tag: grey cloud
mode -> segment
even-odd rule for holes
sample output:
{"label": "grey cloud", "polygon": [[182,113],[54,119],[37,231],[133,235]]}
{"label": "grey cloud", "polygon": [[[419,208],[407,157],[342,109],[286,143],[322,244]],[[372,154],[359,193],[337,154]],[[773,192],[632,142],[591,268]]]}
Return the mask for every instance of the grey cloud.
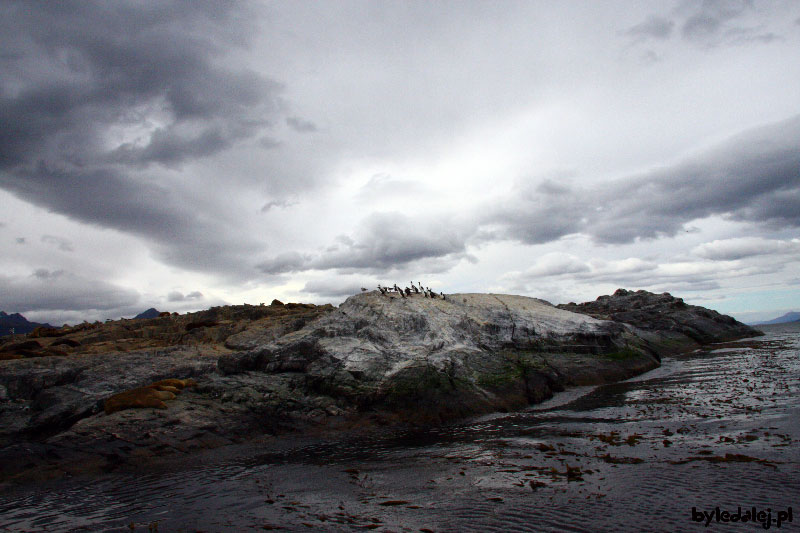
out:
{"label": "grey cloud", "polygon": [[537,184],[526,183],[519,185],[510,197],[489,208],[483,218],[483,224],[496,229],[485,234],[491,238],[507,238],[517,240],[527,244],[539,244],[556,240],[566,235],[579,232],[584,226],[581,216],[591,208],[588,196],[585,191],[574,188],[564,180],[547,179]]}
{"label": "grey cloud", "polygon": [[466,228],[461,228],[452,221],[442,218],[421,219],[394,212],[373,214],[362,221],[355,235],[309,262],[308,267],[322,270],[335,269],[345,270],[350,269],[378,272],[402,269],[412,263],[420,261],[445,259],[454,263],[466,257],[466,241],[471,232]]}
{"label": "grey cloud", "polygon": [[556,240],[570,233],[584,233],[600,243],[628,243],[636,240],[669,237],[692,229],[684,226],[693,220],[717,215],[740,221],[752,222],[775,228],[800,228],[800,116],[788,120],[745,132],[712,149],[686,159],[682,162],[611,182],[599,188],[587,189],[570,188],[567,184],[548,180],[538,185],[522,184],[499,206],[489,210],[482,221],[484,226],[495,230],[488,233],[492,238],[509,238],[528,244],[537,244]]}
{"label": "grey cloud", "polygon": [[275,208],[285,208],[290,207],[294,205],[297,205],[298,201],[280,200],[273,200],[268,202],[261,207],[261,212],[267,212]]}
{"label": "grey cloud", "polygon": [[257,268],[264,273],[272,275],[294,272],[307,269],[309,258],[307,255],[303,255],[295,251],[291,251],[282,253],[257,265]]}
{"label": "grey cloud", "polygon": [[[228,52],[244,46],[251,27],[246,4],[207,1],[139,2],[94,2],[89,0],[34,3],[9,1],[0,5],[0,46],[5,52],[0,59],[0,124],[0,186],[27,201],[82,221],[144,236],[161,246],[161,256],[187,267],[232,271],[241,263],[231,257],[244,249],[252,253],[257,240],[226,229],[216,213],[188,204],[183,189],[192,188],[183,175],[179,180],[166,173],[186,162],[218,153],[246,140],[259,138],[280,112],[281,85],[227,61]],[[198,249],[214,249],[205,263],[194,260]]]}
{"label": "grey cloud", "polygon": [[396,212],[371,214],[360,222],[353,236],[341,235],[336,238],[334,243],[317,255],[301,254],[295,251],[285,252],[258,264],[257,268],[264,273],[273,275],[310,270],[336,270],[340,273],[360,272],[381,273],[413,268],[425,272],[441,272],[449,269],[462,260],[474,262],[475,258],[466,252],[466,242],[474,232],[474,228],[456,223],[445,217],[424,218],[412,217]]}
{"label": "grey cloud", "polygon": [[23,237],[19,237],[17,238],[16,239],[16,243],[19,244],[26,244],[26,239]]}
{"label": "grey cloud", "polygon": [[306,283],[301,292],[315,295],[321,298],[342,299],[361,292],[361,287],[368,285],[370,289],[375,284],[371,282],[360,282],[344,279],[329,280],[313,280]]}
{"label": "grey cloud", "polygon": [[198,291],[194,291],[189,293],[185,295],[179,291],[173,291],[168,294],[167,299],[170,302],[179,302],[195,300],[203,298],[203,294]]}
{"label": "grey cloud", "polygon": [[627,36],[631,37],[638,41],[649,39],[653,39],[664,40],[670,37],[675,26],[675,22],[664,17],[652,15],[642,22],[629,28],[622,33]]}
{"label": "grey cloud", "polygon": [[573,274],[581,272],[586,272],[590,270],[588,265],[574,256],[568,254],[552,253],[539,258],[532,267],[525,271],[526,277],[541,277],[558,275]]}
{"label": "grey cloud", "polygon": [[681,28],[682,36],[688,40],[710,44],[714,44],[721,35],[727,23],[741,16],[753,6],[752,0],[703,0],[699,2],[692,2],[694,13],[685,20]]}
{"label": "grey cloud", "polygon": [[647,50],[641,54],[639,59],[642,64],[647,65],[652,65],[660,61],[661,57],[653,50]]}
{"label": "grey cloud", "polygon": [[45,269],[36,269],[33,274],[34,277],[43,280],[51,280],[60,278],[65,274],[64,270],[58,270],[52,271]]}
{"label": "grey cloud", "polygon": [[652,238],[675,235],[691,220],[716,215],[749,222],[768,224],[777,227],[800,227],[800,116],[789,120],[745,132],[715,148],[688,159],[681,163],[615,182],[604,190],[594,192],[598,203],[603,208],[602,216],[592,217],[585,231],[600,242],[629,242],[637,238]]}
{"label": "grey cloud", "polygon": [[28,277],[12,277],[0,275],[0,308],[17,312],[25,312],[30,310],[43,311],[55,311],[68,310],[72,311],[107,310],[129,307],[139,302],[139,293],[102,281],[92,281],[75,274],[61,270],[52,271],[45,269],[38,269]]}
{"label": "grey cloud", "polygon": [[43,235],[41,238],[41,242],[53,245],[58,247],[58,249],[62,251],[73,252],[74,250],[73,244],[68,239],[51,235]]}
{"label": "grey cloud", "polygon": [[416,180],[396,178],[389,174],[384,173],[380,173],[372,176],[367,183],[362,186],[355,195],[356,199],[362,202],[391,204],[401,198],[405,199],[410,198],[417,198],[434,195],[428,187]]}
{"label": "grey cloud", "polygon": [[783,37],[773,32],[763,32],[761,28],[737,28],[728,29],[724,35],[726,41],[734,45],[743,45],[751,43],[768,44],[773,42],[786,40]]}
{"label": "grey cloud", "polygon": [[800,255],[800,240],[785,241],[781,240],[751,237],[717,240],[700,245],[691,250],[694,254],[706,259],[727,261],[762,255],[791,254]]}
{"label": "grey cloud", "polygon": [[287,117],[286,120],[286,124],[296,131],[302,133],[308,133],[317,131],[317,126],[313,122],[309,121],[296,117]]}

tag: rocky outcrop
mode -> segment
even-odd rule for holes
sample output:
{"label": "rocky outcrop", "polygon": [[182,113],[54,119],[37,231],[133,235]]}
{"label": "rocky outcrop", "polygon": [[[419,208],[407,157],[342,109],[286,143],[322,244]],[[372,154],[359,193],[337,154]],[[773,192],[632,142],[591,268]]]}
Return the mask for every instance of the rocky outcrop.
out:
{"label": "rocky outcrop", "polygon": [[315,318],[332,310],[330,305],[317,306],[309,304],[279,304],[267,306],[246,305],[215,307],[203,311],[181,315],[159,314],[154,318],[125,319],[103,323],[85,323],[60,328],[40,327],[25,335],[8,336],[0,340],[0,359],[14,359],[57,355],[70,357],[104,353],[125,352],[185,345],[213,347],[219,351],[245,349],[271,341],[280,336],[299,329]]}
{"label": "rocky outcrop", "polygon": [[[218,446],[259,435],[324,427],[335,428],[391,423],[430,424],[479,413],[517,409],[541,401],[567,386],[603,383],[630,377],[657,366],[662,331],[570,312],[533,298],[490,294],[454,294],[434,300],[415,293],[404,298],[366,291],[348,299],[339,308],[274,302],[269,306],[242,306],[215,308],[195,314],[76,326],[53,337],[40,337],[19,350],[64,350],[64,354],[0,361],[0,460],[5,480],[29,476],[112,468],[121,463]],[[163,380],[173,378],[197,385],[179,392]],[[15,343],[32,341],[15,337]]]}
{"label": "rocky outcrop", "polygon": [[542,400],[566,385],[619,379],[658,365],[656,358],[625,326],[563,311],[541,300],[518,296],[486,294],[452,294],[445,300],[413,295],[404,299],[369,291],[352,297],[335,310],[308,327],[251,350],[221,355],[218,365],[221,374],[234,375],[248,371],[270,374],[301,373],[308,389],[333,398],[339,403],[361,410],[366,408],[390,411],[404,419],[434,421],[494,410],[516,409]]}
{"label": "rocky outcrop", "polygon": [[740,322],[731,317],[703,307],[686,304],[683,299],[674,297],[668,293],[656,294],[642,290],[634,291],[619,289],[612,295],[599,296],[594,302],[560,304],[559,308],[572,312],[584,314],[595,318],[629,324],[635,327],[639,336],[648,340],[654,348],[662,353],[673,353],[695,348],[701,345],[763,335],[763,333]]}

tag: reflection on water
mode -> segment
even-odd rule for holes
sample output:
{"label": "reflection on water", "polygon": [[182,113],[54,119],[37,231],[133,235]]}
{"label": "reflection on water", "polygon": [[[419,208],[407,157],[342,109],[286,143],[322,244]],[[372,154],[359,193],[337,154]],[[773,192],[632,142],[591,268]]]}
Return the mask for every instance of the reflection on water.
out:
{"label": "reflection on water", "polygon": [[[794,422],[800,418],[800,334],[795,328],[776,328],[765,337],[717,346],[712,349],[665,360],[661,368],[620,384],[571,390],[525,412],[484,416],[465,423],[418,432],[399,432],[352,439],[283,441],[204,455],[193,464],[138,473],[116,473],[98,478],[65,480],[5,494],[0,507],[0,531],[146,531],[157,524],[160,531],[221,531],[272,528],[339,531],[367,528],[382,531],[510,531],[697,530],[690,508],[736,510],[738,506],[780,510],[795,505],[800,491],[800,427]],[[714,531],[741,530],[746,525],[712,523]]]}

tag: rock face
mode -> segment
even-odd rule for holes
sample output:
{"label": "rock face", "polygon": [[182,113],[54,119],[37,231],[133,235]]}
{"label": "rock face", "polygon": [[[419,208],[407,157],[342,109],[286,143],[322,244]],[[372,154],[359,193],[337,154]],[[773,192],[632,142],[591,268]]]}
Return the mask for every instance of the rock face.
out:
{"label": "rock face", "polygon": [[336,310],[308,327],[251,350],[221,355],[218,365],[220,372],[228,376],[253,371],[268,374],[302,374],[309,390],[328,396],[347,407],[389,410],[404,419],[434,421],[494,410],[516,409],[542,400],[571,383],[596,383],[629,376],[658,365],[653,353],[622,325],[560,310],[540,300],[518,296],[486,294],[452,294],[445,300],[413,295],[404,299],[370,292],[351,297]]}
{"label": "rock face", "polygon": [[557,307],[573,312],[584,314],[597,318],[629,324],[637,328],[637,334],[651,342],[662,353],[678,352],[705,344],[728,341],[748,337],[763,335],[763,333],[740,322],[729,316],[698,306],[688,305],[680,298],[674,297],[668,293],[656,294],[641,290],[633,291],[619,289],[612,295],[599,296],[594,302],[562,304]]}
{"label": "rock face", "polygon": [[[348,299],[339,308],[275,302],[269,306],[240,306],[217,308],[187,316],[122,321],[46,331],[34,339],[18,336],[13,340],[16,359],[0,360],[0,464],[4,464],[0,481],[112,468],[121,463],[218,446],[259,435],[316,428],[356,427],[377,423],[437,423],[473,414],[517,409],[539,402],[567,386],[594,384],[623,379],[656,367],[672,330],[645,329],[653,319],[657,329],[684,322],[664,320],[657,308],[670,314],[672,299],[656,304],[650,316],[632,325],[571,312],[530,297],[487,294],[454,294],[432,300],[419,293],[403,298],[366,291]],[[162,402],[128,401],[123,410],[102,409],[111,396],[153,386],[156,381],[192,378],[197,384]],[[748,333],[723,320],[717,330],[706,326],[698,340]],[[711,311],[710,325],[719,322]],[[142,407],[150,402],[160,408]]]}

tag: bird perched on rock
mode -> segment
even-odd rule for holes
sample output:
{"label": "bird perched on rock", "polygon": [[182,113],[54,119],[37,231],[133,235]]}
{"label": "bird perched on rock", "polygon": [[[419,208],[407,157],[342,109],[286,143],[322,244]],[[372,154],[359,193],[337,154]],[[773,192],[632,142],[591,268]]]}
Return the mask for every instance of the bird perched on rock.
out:
{"label": "bird perched on rock", "polygon": [[365,292],[369,289],[362,287],[361,287],[361,291],[364,292]]}
{"label": "bird perched on rock", "polygon": [[444,294],[440,292],[441,298],[444,300],[446,300],[446,298]]}

